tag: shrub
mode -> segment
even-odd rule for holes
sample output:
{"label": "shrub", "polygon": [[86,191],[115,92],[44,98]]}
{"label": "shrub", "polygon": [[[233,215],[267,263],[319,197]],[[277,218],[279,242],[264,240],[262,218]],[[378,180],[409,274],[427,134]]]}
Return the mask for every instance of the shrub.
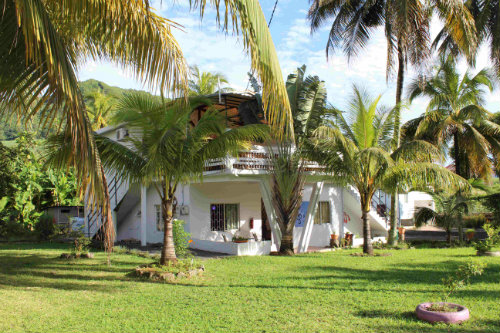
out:
{"label": "shrub", "polygon": [[500,231],[500,227],[495,228],[490,224],[485,224],[483,227],[486,232],[488,236],[485,240],[474,242],[474,246],[478,253],[484,253],[490,251],[496,245],[500,242],[500,237],[499,233]]}
{"label": "shrub", "polygon": [[188,248],[188,242],[191,236],[190,233],[186,232],[184,229],[185,220],[173,220],[173,235],[175,251],[178,257],[186,257],[192,254],[191,253]]}
{"label": "shrub", "polygon": [[487,264],[482,263],[478,263],[468,262],[467,264],[459,266],[458,270],[452,274],[442,280],[445,290],[445,302],[451,294],[462,288],[470,282],[470,278],[473,276],[482,274]]}
{"label": "shrub", "polygon": [[482,228],[484,224],[488,222],[487,217],[483,214],[478,214],[480,215],[475,215],[467,216],[463,217],[463,221],[465,229],[466,228],[474,228],[472,229]]}
{"label": "shrub", "polygon": [[45,213],[40,216],[38,223],[35,224],[35,230],[38,234],[41,240],[47,240],[49,239],[56,233],[56,229],[53,216],[50,215],[46,213]]}

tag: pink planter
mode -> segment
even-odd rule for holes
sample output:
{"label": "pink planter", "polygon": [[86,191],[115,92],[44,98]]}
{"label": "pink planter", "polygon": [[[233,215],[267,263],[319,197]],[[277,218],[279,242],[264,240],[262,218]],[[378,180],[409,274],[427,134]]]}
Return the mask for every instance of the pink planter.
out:
{"label": "pink planter", "polygon": [[[469,311],[466,307],[457,304],[449,303],[444,303],[423,303],[418,305],[416,309],[416,314],[419,319],[427,321],[431,323],[440,322],[448,323],[450,324],[463,322],[469,319],[470,316]],[[445,304],[451,307],[460,309],[456,312],[439,312],[429,311],[426,309],[433,304]]]}

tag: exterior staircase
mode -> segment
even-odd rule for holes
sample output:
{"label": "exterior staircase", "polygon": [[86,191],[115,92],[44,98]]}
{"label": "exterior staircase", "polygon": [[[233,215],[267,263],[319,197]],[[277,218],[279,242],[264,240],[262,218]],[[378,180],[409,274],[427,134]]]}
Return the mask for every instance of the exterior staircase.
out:
{"label": "exterior staircase", "polygon": [[[379,191],[381,193],[376,193],[373,197],[371,203],[371,209],[368,215],[369,220],[374,223],[386,230],[388,230],[389,226],[389,210],[390,208],[387,204],[381,197],[381,194],[383,194],[384,198],[388,196]],[[347,193],[354,198],[355,198],[358,203],[360,203],[360,197],[359,193],[356,188],[350,185],[345,187]]]}
{"label": "exterior staircase", "polygon": [[[111,175],[113,176],[107,177],[108,181],[108,189],[110,197],[110,208],[112,211],[115,210],[126,195],[129,189],[129,184],[128,180],[120,178],[116,175]],[[102,214],[102,209],[96,207],[91,204],[86,207],[86,219],[85,228],[84,232],[87,237],[95,237],[108,217]]]}

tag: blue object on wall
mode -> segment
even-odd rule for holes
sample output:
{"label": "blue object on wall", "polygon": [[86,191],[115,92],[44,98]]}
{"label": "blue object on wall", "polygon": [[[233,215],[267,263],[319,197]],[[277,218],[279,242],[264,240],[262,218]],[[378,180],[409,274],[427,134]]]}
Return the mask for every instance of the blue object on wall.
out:
{"label": "blue object on wall", "polygon": [[305,223],[306,216],[307,212],[307,207],[308,209],[309,202],[302,202],[299,210],[299,214],[298,215],[295,223],[295,227],[304,227]]}

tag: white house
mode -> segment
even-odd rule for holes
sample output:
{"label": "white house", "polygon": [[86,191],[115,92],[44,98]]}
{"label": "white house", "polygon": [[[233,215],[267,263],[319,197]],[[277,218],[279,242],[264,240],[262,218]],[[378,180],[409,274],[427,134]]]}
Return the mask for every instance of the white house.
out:
{"label": "white house", "polygon": [[[191,247],[203,250],[238,255],[255,255],[268,254],[279,245],[280,233],[274,221],[271,204],[268,168],[268,152],[265,146],[255,145],[252,150],[240,152],[238,156],[206,162],[203,182],[192,182],[178,187],[176,196],[178,204],[175,218],[185,220],[185,227],[192,237]],[[338,187],[321,180],[320,167],[312,162],[307,168],[307,182],[303,191],[303,202],[294,233],[295,244],[299,252],[305,252],[309,246],[324,247],[329,245],[332,232],[341,236],[348,232],[355,234],[355,244],[361,243],[362,227],[359,196],[353,187]],[[163,242],[161,219],[160,198],[153,186],[147,188],[138,184],[131,184],[126,180],[120,180],[109,173],[108,183],[118,240],[137,239],[143,244]],[[220,96],[213,97],[218,109],[230,116],[235,125],[259,120],[259,116],[248,112],[249,106],[256,105],[255,97],[249,93],[225,93]],[[384,213],[388,205],[376,195],[372,203],[372,209],[369,215],[373,237],[386,237],[388,222]],[[90,236],[96,233],[100,216],[99,212],[90,210],[90,203],[86,203],[85,217],[87,234]],[[119,126],[103,128],[97,132],[114,140],[121,141],[129,134],[125,123]],[[232,238],[236,233],[252,240],[246,243],[233,243]],[[193,121],[203,113],[203,108],[193,111]]]}

